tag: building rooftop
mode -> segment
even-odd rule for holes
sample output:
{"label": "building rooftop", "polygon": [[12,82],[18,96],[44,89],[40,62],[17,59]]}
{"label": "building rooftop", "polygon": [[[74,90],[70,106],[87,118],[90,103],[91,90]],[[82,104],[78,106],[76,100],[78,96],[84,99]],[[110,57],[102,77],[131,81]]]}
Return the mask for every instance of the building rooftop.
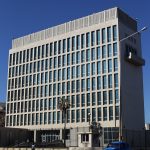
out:
{"label": "building rooftop", "polygon": [[137,28],[136,21],[130,17],[125,13],[123,11],[116,7],[109,9],[84,17],[71,21],[65,23],[37,32],[31,34],[18,38],[12,40],[12,48],[16,48],[31,44],[32,43],[44,40],[51,38],[77,30],[84,28],[101,23],[102,23],[113,20],[119,18],[120,18],[121,22],[122,22],[128,26],[128,25],[134,29],[132,30],[137,30]]}

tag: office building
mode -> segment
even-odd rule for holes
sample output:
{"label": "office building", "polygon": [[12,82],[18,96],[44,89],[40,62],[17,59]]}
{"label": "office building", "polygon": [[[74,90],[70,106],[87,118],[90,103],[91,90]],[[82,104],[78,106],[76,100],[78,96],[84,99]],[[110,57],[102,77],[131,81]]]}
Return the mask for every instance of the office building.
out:
{"label": "office building", "polygon": [[53,27],[12,40],[12,47],[9,52],[8,79],[7,100],[6,123],[6,127],[25,128],[25,129],[34,130],[35,141],[50,141],[58,139],[62,139],[64,124],[64,118],[60,110],[57,105],[60,98],[65,98],[71,103],[71,107],[67,110],[66,141],[69,146],[86,146],[92,146],[91,142],[93,138],[89,126],[94,122],[100,123],[103,131],[101,140],[99,144],[105,144],[111,141],[119,138],[119,128],[131,130],[144,130],[144,111],[143,88],[142,65],[144,65],[144,60],[142,59],[140,33],[121,42],[120,40],[137,31],[137,22],[117,7],[110,9],[81,18]]}

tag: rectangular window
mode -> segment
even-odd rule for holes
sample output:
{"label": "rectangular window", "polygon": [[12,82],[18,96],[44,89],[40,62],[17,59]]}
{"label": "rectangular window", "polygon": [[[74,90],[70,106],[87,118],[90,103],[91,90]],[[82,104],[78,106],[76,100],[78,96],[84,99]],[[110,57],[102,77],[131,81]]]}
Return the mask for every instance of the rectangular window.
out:
{"label": "rectangular window", "polygon": [[84,48],[85,46],[85,34],[82,34],[81,37],[81,48]]}
{"label": "rectangular window", "polygon": [[75,67],[73,65],[72,70],[72,79],[76,78],[75,77]]}
{"label": "rectangular window", "polygon": [[110,106],[109,109],[109,120],[113,120],[113,106]]}
{"label": "rectangular window", "polygon": [[81,90],[82,92],[85,91],[85,79],[82,79],[81,82]]}
{"label": "rectangular window", "polygon": [[106,121],[107,119],[107,107],[104,107],[103,110],[103,121]]}
{"label": "rectangular window", "polygon": [[118,59],[116,57],[114,60],[114,71],[118,71]]}
{"label": "rectangular window", "polygon": [[57,41],[55,41],[54,44],[54,55],[58,54],[57,53]]}
{"label": "rectangular window", "polygon": [[107,104],[107,91],[103,91],[103,105]]}
{"label": "rectangular window", "polygon": [[90,32],[86,33],[86,47],[89,47],[90,45],[90,33],[88,33]]}
{"label": "rectangular window", "polygon": [[95,44],[95,32],[93,30],[91,33],[91,46],[94,46]]}
{"label": "rectangular window", "polygon": [[95,90],[96,85],[95,84],[95,77],[93,77],[92,80],[92,90]]}
{"label": "rectangular window", "polygon": [[67,79],[70,79],[70,68],[67,68]]}
{"label": "rectangular window", "polygon": [[95,75],[95,63],[92,63],[92,75]]}
{"label": "rectangular window", "polygon": [[75,49],[75,37],[72,37],[72,51],[76,50]]}
{"label": "rectangular window", "polygon": [[78,34],[76,37],[76,48],[77,50],[80,49],[80,36]]}
{"label": "rectangular window", "polygon": [[112,74],[108,75],[108,87],[111,88],[112,88],[112,75],[110,75]]}
{"label": "rectangular window", "polygon": [[63,53],[65,53],[66,49],[66,39],[63,39]]}
{"label": "rectangular window", "polygon": [[90,91],[90,78],[88,78],[87,81],[87,91]]}
{"label": "rectangular window", "polygon": [[80,63],[80,52],[77,52],[76,55],[76,64]]}
{"label": "rectangular window", "polygon": [[101,62],[99,60],[97,63],[97,75],[100,75],[101,71]]}
{"label": "rectangular window", "polygon": [[86,72],[87,70],[86,75],[86,76],[90,76],[90,64],[89,62],[86,66]]}
{"label": "rectangular window", "polygon": [[109,59],[108,62],[108,72],[112,72],[112,59]]}
{"label": "rectangular window", "polygon": [[81,51],[81,63],[85,62],[85,51],[83,51],[85,50]]}
{"label": "rectangular window", "polygon": [[92,106],[95,106],[96,104],[96,97],[95,93],[96,92],[92,93]]}
{"label": "rectangular window", "polygon": [[100,59],[101,55],[100,47],[97,47],[97,59]]}
{"label": "rectangular window", "polygon": [[118,120],[119,120],[119,106],[116,106],[115,109],[115,119]]}
{"label": "rectangular window", "polygon": [[116,41],[117,39],[117,26],[115,24],[113,27],[113,41]]}
{"label": "rectangular window", "polygon": [[69,67],[70,63],[70,54],[68,54],[67,57],[67,64]]}
{"label": "rectangular window", "polygon": [[100,43],[100,30],[97,30],[96,33],[96,41],[98,42],[96,42],[98,46]]}
{"label": "rectangular window", "polygon": [[97,92],[97,105],[101,105],[101,92]]}
{"label": "rectangular window", "polygon": [[75,64],[75,53],[72,53],[72,65]]}
{"label": "rectangular window", "polygon": [[106,65],[106,60],[102,61],[102,67],[103,73],[106,73],[107,70]]}
{"label": "rectangular window", "polygon": [[90,93],[87,93],[86,97],[87,96],[86,98],[87,100],[87,106],[90,106]]}
{"label": "rectangular window", "polygon": [[97,88],[98,90],[101,89],[101,77],[99,75],[97,78]]}
{"label": "rectangular window", "polygon": [[107,76],[103,76],[103,89],[106,89],[107,87]]}
{"label": "rectangular window", "polygon": [[67,38],[67,52],[71,51],[70,50],[70,38]]}
{"label": "rectangular window", "polygon": [[102,46],[102,58],[106,58],[107,55],[106,46]]}
{"label": "rectangular window", "polygon": [[95,48],[92,48],[91,51],[91,59],[92,61],[95,60]]}
{"label": "rectangular window", "polygon": [[76,95],[76,107],[80,107],[80,95]]}
{"label": "rectangular window", "polygon": [[80,92],[80,80],[76,80],[76,92]]}
{"label": "rectangular window", "polygon": [[117,88],[115,91],[115,102],[116,104],[119,103],[119,92]]}
{"label": "rectangular window", "polygon": [[75,106],[75,97],[76,96],[72,95],[71,100],[71,105],[73,109]]}
{"label": "rectangular window", "polygon": [[94,108],[92,108],[92,122],[96,122],[96,109]]}
{"label": "rectangular window", "polygon": [[111,89],[109,92],[109,104],[113,104],[113,93]]}
{"label": "rectangular window", "polygon": [[75,91],[75,81],[72,81],[72,93],[76,92]]}
{"label": "rectangular window", "polygon": [[81,97],[81,107],[84,107],[85,105],[85,94],[82,94]]}
{"label": "rectangular window", "polygon": [[81,67],[81,76],[84,77],[85,75],[85,65],[84,63]]}
{"label": "rectangular window", "polygon": [[71,113],[71,122],[74,123],[75,121],[75,110],[72,110]]}
{"label": "rectangular window", "polygon": [[85,122],[85,109],[82,109],[81,112],[81,121],[84,122]]}
{"label": "rectangular window", "polygon": [[81,134],[81,143],[89,142],[89,134]]}
{"label": "rectangular window", "polygon": [[62,53],[61,52],[61,40],[59,40],[58,43],[58,54]]}
{"label": "rectangular window", "polygon": [[106,41],[106,32],[104,27],[102,30],[102,43],[105,43]]}
{"label": "rectangular window", "polygon": [[107,27],[107,42],[110,42],[111,40],[111,27]]}
{"label": "rectangular window", "polygon": [[113,46],[113,55],[116,56],[117,56],[118,53],[117,48],[117,43],[114,43]]}
{"label": "rectangular window", "polygon": [[114,74],[114,81],[115,87],[118,87],[118,74]]}
{"label": "rectangular window", "polygon": [[101,108],[99,107],[97,111],[98,121],[101,121]]}
{"label": "rectangular window", "polygon": [[76,69],[76,76],[77,78],[80,77],[80,66],[77,66]]}
{"label": "rectangular window", "polygon": [[110,43],[107,47],[108,47],[108,57],[112,57],[112,47]]}
{"label": "rectangular window", "polygon": [[86,59],[87,63],[89,61],[91,61],[90,53],[90,49],[87,49],[86,52]]}

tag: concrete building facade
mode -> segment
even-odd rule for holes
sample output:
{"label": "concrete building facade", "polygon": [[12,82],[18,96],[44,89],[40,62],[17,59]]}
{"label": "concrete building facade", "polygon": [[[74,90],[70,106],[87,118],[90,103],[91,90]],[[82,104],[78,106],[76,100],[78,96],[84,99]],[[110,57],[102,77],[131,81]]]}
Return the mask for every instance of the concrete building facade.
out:
{"label": "concrete building facade", "polygon": [[48,29],[12,40],[12,47],[9,52],[8,81],[7,96],[6,127],[24,128],[35,131],[35,140],[44,141],[50,141],[62,138],[64,123],[62,112],[58,109],[57,104],[60,98],[65,98],[71,103],[71,107],[67,111],[67,127],[66,137],[69,146],[92,146],[91,142],[95,140],[90,127],[93,122],[99,123],[103,130],[102,137],[98,145],[118,139],[119,133],[119,129],[140,130],[144,130],[144,112],[143,87],[142,66],[145,60],[142,59],[140,33],[122,42],[120,40],[137,31],[137,22],[118,8],[113,8],[95,14],[68,22]]}

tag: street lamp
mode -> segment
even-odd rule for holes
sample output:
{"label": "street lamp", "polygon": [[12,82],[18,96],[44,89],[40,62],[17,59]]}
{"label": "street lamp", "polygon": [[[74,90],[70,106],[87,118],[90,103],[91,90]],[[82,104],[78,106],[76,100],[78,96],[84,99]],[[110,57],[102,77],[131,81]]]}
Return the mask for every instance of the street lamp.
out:
{"label": "street lamp", "polygon": [[[121,142],[122,138],[122,127],[123,129],[122,124],[122,102],[121,99],[122,101],[121,97],[122,93],[121,95],[121,88],[122,90],[121,85],[121,81],[120,84],[120,111],[119,126],[119,139]],[[138,31],[135,32],[120,40],[119,41],[119,49],[121,53],[121,46],[122,42],[131,37],[135,36],[135,35],[140,33],[148,29],[147,27],[144,27]],[[120,82],[121,80],[121,70],[120,72]],[[120,71],[121,69],[121,64],[120,66]],[[121,54],[120,57],[121,59]]]}

